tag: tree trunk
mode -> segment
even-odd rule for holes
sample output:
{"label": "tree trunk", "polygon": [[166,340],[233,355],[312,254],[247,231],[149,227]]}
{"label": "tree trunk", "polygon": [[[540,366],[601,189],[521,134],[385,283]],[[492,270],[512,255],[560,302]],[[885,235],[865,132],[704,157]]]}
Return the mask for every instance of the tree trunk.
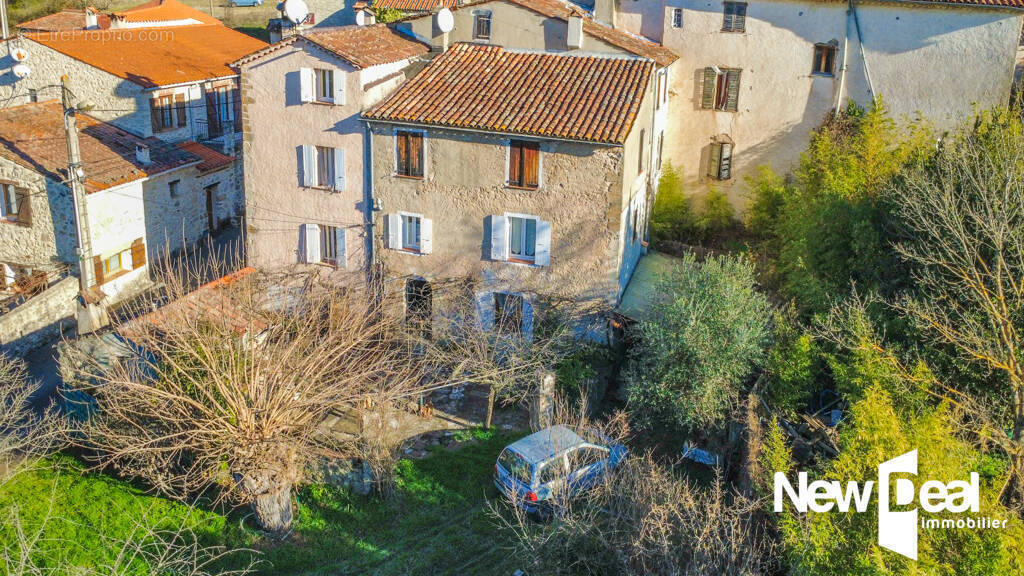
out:
{"label": "tree trunk", "polygon": [[268,473],[261,478],[245,477],[243,481],[244,486],[252,496],[251,507],[262,529],[273,534],[282,534],[290,529],[293,519],[293,511],[291,495],[292,484],[280,481],[272,474]]}
{"label": "tree trunk", "polygon": [[494,407],[495,401],[496,391],[493,386],[489,386],[489,389],[487,403],[487,410],[484,425],[484,429],[490,429],[492,425]]}

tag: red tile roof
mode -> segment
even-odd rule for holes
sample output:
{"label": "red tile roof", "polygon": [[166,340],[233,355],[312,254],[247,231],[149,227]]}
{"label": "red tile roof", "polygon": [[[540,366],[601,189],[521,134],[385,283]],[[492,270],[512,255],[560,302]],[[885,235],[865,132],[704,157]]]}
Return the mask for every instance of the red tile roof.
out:
{"label": "red tile roof", "polygon": [[234,158],[206,146],[193,141],[186,141],[176,144],[179,148],[200,158],[201,162],[195,167],[202,173],[212,172],[223,168],[229,166],[234,162]]}
{"label": "red tile roof", "polygon": [[[18,25],[18,29],[25,31],[47,31],[78,30],[85,29],[85,10],[65,9],[59,12],[24,22]],[[106,29],[110,27],[110,20],[107,14],[97,13],[97,23],[99,29]]]}
{"label": "red tile roof", "polygon": [[389,9],[398,10],[404,12],[415,12],[430,11],[439,5],[444,7],[451,8],[456,5],[456,0],[373,0],[372,7],[376,9]]}
{"label": "red tile roof", "polygon": [[232,64],[238,66],[257,60],[263,56],[291,44],[300,39],[308,41],[348,62],[358,69],[405,60],[428,53],[430,49],[428,45],[410,38],[382,23],[369,26],[349,26],[329,28],[316,28],[288,38],[244,57]]}
{"label": "red tile roof", "polygon": [[203,12],[177,0],[153,0],[146,3],[111,14],[131,23],[176,21],[181,20],[192,19],[205,24],[221,24],[221,21]]}
{"label": "red tile roof", "polygon": [[25,37],[99,69],[147,88],[232,76],[236,73],[229,65],[242,56],[268,46],[265,42],[218,24],[154,28],[87,31],[73,31],[61,34],[27,33]]}
{"label": "red tile roof", "polygon": [[[197,162],[200,158],[154,138],[144,139],[80,112],[77,117],[81,155],[85,173],[84,184],[88,194]],[[68,160],[62,108],[57,100],[3,108],[0,112],[0,156],[54,180],[66,181]],[[145,166],[136,160],[136,145],[149,145],[151,162]]]}
{"label": "red tile roof", "polygon": [[509,51],[497,46],[459,43],[436,58],[420,73],[400,88],[387,100],[364,113],[366,119],[433,125],[606,143],[623,143],[633,125],[649,82],[654,63],[646,59]]}

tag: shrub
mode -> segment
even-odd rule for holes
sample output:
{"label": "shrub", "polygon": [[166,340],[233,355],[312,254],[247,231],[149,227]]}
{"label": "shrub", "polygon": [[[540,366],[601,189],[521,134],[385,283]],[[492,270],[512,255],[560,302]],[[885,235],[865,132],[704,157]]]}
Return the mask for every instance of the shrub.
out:
{"label": "shrub", "polygon": [[816,386],[816,382],[821,373],[820,352],[811,334],[801,328],[795,317],[795,312],[791,307],[774,313],[773,344],[766,357],[764,371],[768,380],[767,395],[774,407],[790,414],[797,412],[806,405],[808,396]]}
{"label": "shrub", "polygon": [[658,192],[650,219],[650,228],[652,240],[656,243],[663,242],[685,242],[694,236],[696,224],[694,215],[688,199],[683,192],[681,179],[677,171],[670,163],[666,163],[659,182]]}
{"label": "shrub", "polygon": [[712,186],[703,200],[703,209],[697,221],[697,226],[705,240],[713,238],[734,228],[737,223],[733,206],[725,194]]}

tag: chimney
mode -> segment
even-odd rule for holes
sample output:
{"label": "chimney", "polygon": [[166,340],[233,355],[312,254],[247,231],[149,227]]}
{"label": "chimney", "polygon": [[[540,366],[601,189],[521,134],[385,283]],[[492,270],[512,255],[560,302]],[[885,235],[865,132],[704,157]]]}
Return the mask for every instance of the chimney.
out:
{"label": "chimney", "polygon": [[575,49],[580,49],[582,46],[582,40],[583,34],[582,30],[583,24],[583,15],[573,8],[567,20],[567,34],[566,36],[567,46],[570,50]]}
{"label": "chimney", "polygon": [[444,7],[443,3],[439,0],[433,10],[432,27],[431,52],[445,52],[449,45],[449,33],[452,29],[451,12]]}
{"label": "chimney", "polygon": [[594,0],[593,15],[594,19],[612,27],[616,25],[617,4],[618,0]]}
{"label": "chimney", "polygon": [[136,145],[135,151],[136,155],[136,160],[141,164],[145,166],[149,165],[151,161],[150,149],[148,145],[140,143]]}
{"label": "chimney", "polygon": [[89,30],[93,30],[98,29],[98,18],[97,13],[95,8],[91,7],[87,7],[85,10],[85,29]]}

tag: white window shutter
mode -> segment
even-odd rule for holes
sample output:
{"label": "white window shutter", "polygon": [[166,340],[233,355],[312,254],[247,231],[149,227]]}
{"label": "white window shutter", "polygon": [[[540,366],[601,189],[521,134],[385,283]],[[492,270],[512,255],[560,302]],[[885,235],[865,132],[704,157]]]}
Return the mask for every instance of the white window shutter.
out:
{"label": "white window shutter", "polygon": [[317,167],[316,150],[314,146],[310,145],[302,145],[302,180],[303,186],[311,187],[317,185]]}
{"label": "white window shutter", "polygon": [[308,103],[314,101],[314,85],[315,79],[314,70],[311,68],[300,68],[300,90],[301,102]]}
{"label": "white window shutter", "polygon": [[334,186],[336,191],[341,191],[345,190],[346,183],[345,176],[345,150],[342,148],[334,148],[334,159],[335,179]]}
{"label": "white window shutter", "polygon": [[345,105],[345,88],[344,84],[346,76],[341,71],[335,70],[332,71],[333,101],[334,105]]}
{"label": "white window shutter", "polygon": [[534,308],[531,302],[525,297],[522,298],[522,323],[521,330],[523,338],[528,342],[533,342],[534,315]]}
{"label": "white window shutter", "polygon": [[394,249],[401,249],[402,245],[402,240],[401,236],[402,232],[401,219],[398,214],[387,214],[387,248]]}
{"label": "white window shutter", "polygon": [[477,307],[477,315],[481,328],[486,331],[491,331],[494,327],[494,320],[495,297],[493,292],[480,292],[475,295]]}
{"label": "white window shutter", "polygon": [[343,227],[336,227],[335,237],[337,254],[337,266],[342,269],[347,269],[347,253],[346,234],[347,230]]}
{"label": "white window shutter", "polygon": [[432,219],[421,218],[420,239],[420,252],[423,254],[430,254],[432,251]]}
{"label": "white window shutter", "polygon": [[302,250],[303,262],[309,264],[320,262],[320,233],[319,226],[315,224],[302,224]]}
{"label": "white window shutter", "polygon": [[540,266],[549,266],[550,262],[551,242],[551,222],[547,221],[538,221],[537,225],[535,251],[535,257],[534,264]]}
{"label": "white window shutter", "polygon": [[508,220],[506,216],[502,215],[492,215],[490,218],[490,223],[491,260],[503,261],[507,259],[507,238]]}

